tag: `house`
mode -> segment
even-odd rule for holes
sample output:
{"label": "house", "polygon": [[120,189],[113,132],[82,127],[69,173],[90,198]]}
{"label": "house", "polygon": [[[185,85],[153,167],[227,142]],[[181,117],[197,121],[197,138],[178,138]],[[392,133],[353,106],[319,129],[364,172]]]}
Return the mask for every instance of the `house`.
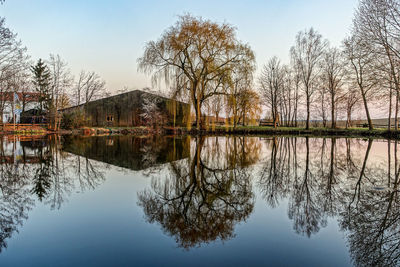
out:
{"label": "house", "polygon": [[167,125],[173,125],[175,120],[175,126],[184,125],[190,112],[190,105],[182,102],[156,95],[151,93],[138,90],[128,92],[92,101],[80,105],[67,108],[60,110],[61,113],[70,113],[79,111],[84,112],[86,120],[85,126],[94,127],[127,127],[140,126],[146,124],[142,116],[141,116],[146,99],[151,99],[151,101],[155,101],[159,111],[162,114],[167,118]]}
{"label": "house", "polygon": [[[39,98],[40,94],[36,92],[0,92],[0,105],[2,108],[2,123],[12,123],[13,119],[14,109],[18,108],[21,112],[33,109],[37,109],[39,106]],[[19,123],[21,119],[21,115],[18,113],[16,116],[16,122]]]}

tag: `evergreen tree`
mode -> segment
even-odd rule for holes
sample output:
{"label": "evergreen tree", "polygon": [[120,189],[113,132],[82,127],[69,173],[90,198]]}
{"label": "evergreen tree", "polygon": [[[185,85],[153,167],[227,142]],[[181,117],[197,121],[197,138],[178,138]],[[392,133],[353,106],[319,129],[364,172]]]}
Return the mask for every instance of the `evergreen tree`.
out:
{"label": "evergreen tree", "polygon": [[36,65],[30,67],[33,74],[33,83],[36,91],[40,94],[39,97],[39,101],[40,107],[39,105],[40,112],[44,111],[48,111],[50,107],[51,98],[50,95],[50,85],[51,77],[50,72],[47,66],[42,60],[43,59],[39,59]]}

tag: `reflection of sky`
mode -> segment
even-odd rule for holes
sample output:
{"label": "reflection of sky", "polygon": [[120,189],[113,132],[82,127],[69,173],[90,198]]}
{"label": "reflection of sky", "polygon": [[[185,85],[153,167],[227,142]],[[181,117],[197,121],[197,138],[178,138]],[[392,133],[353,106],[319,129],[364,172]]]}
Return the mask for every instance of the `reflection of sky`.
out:
{"label": "reflection of sky", "polygon": [[[248,137],[247,141],[248,157],[255,160],[248,167],[251,173],[252,190],[256,196],[254,209],[246,221],[241,221],[234,225],[234,237],[223,242],[219,241],[203,244],[198,248],[192,248],[188,251],[178,247],[174,237],[167,236],[157,222],[147,223],[142,206],[138,206],[138,193],[152,189],[152,178],[157,178],[162,184],[171,175],[168,163],[159,165],[156,172],[151,172],[149,177],[144,175],[147,171],[133,171],[96,162],[95,166],[98,171],[104,172],[104,180],[99,181],[94,189],[80,190],[79,186],[71,187],[71,194],[66,194],[65,200],[60,209],[51,210],[48,202],[35,201],[36,206],[28,212],[28,217],[19,228],[19,233],[13,233],[11,238],[7,240],[8,248],[3,250],[0,256],[0,266],[47,266],[102,265],[106,266],[149,265],[202,265],[276,265],[341,266],[350,265],[349,250],[336,218],[327,217],[327,227],[323,226],[309,237],[295,232],[293,219],[289,219],[289,202],[287,198],[279,199],[277,208],[271,208],[262,196],[259,175],[262,168],[269,166],[272,142],[270,138]],[[387,143],[381,140],[374,140],[369,155],[367,165],[369,179],[378,183],[380,178],[386,181],[387,155]],[[203,161],[211,151],[213,164],[207,164],[212,169],[225,164],[226,157],[220,156],[229,154],[229,146],[225,146],[227,140],[233,143],[233,138],[213,137],[207,139],[202,150]],[[317,176],[323,138],[309,138],[310,148],[310,168],[314,176],[309,181],[313,200],[322,200],[314,194],[322,192],[312,184],[316,181],[318,185],[323,185],[326,178]],[[359,171],[364,159],[368,141],[359,139],[350,139],[352,158]],[[353,188],[358,176],[349,179],[344,173],[336,176],[337,182],[334,186],[338,192],[349,192],[348,185]],[[297,145],[299,182],[302,178],[305,156],[305,138],[297,138]],[[346,143],[344,138],[336,138],[335,159],[341,167],[340,161],[346,158]],[[325,139],[326,143],[324,160],[326,172],[329,168],[331,139]],[[219,158],[213,149],[218,142],[221,147]],[[366,179],[362,188],[369,190],[370,186]],[[195,149],[194,138],[191,143],[193,157]],[[68,154],[65,161],[73,159],[72,154]],[[252,157],[258,150],[260,155]],[[262,146],[259,150],[255,149],[258,145]],[[278,150],[278,159],[282,155]],[[372,171],[375,167],[379,172]],[[241,144],[238,138],[236,144]],[[77,179],[72,178],[77,185]],[[394,148],[392,140],[392,153]]]}
{"label": "reflection of sky", "polygon": [[111,168],[106,174],[106,182],[92,191],[88,191],[83,194],[73,194],[60,210],[51,211],[47,206],[38,205],[29,213],[29,218],[8,243],[8,247],[0,256],[1,266],[24,266],[28,265],[49,266],[100,265],[104,266],[151,265],[176,266],[188,261],[193,265],[227,265],[248,264],[269,265],[284,264],[307,265],[342,266],[349,264],[346,247],[340,233],[336,222],[329,221],[328,226],[310,239],[295,233],[292,229],[292,223],[287,216],[287,203],[283,201],[278,208],[272,209],[258,196],[254,210],[247,222],[241,223],[235,227],[236,237],[222,244],[220,241],[187,251],[176,247],[175,240],[164,235],[157,224],[150,224],[145,221],[142,208],[136,205],[138,192],[148,188],[150,179],[142,176],[137,172],[132,172],[125,175]]}
{"label": "reflection of sky", "polygon": [[357,0],[341,0],[333,1],[307,0],[230,1],[226,0],[220,1],[207,0],[201,1],[185,1],[181,0],[167,1],[131,1],[127,0],[113,1],[89,1],[13,0],[7,1],[0,8],[0,15],[5,16],[10,27],[18,33],[23,42],[28,48],[33,60],[48,57],[49,53],[60,54],[69,64],[74,74],[78,74],[81,69],[94,70],[104,77],[110,90],[113,91],[121,89],[125,86],[139,88],[150,85],[150,78],[136,72],[136,60],[142,53],[145,42],[157,39],[165,29],[174,23],[179,15],[187,12],[221,22],[226,21],[236,26],[240,40],[248,42],[255,51],[259,68],[271,57],[276,55],[287,62],[289,49],[297,32],[313,26],[335,45],[339,45],[348,32]]}

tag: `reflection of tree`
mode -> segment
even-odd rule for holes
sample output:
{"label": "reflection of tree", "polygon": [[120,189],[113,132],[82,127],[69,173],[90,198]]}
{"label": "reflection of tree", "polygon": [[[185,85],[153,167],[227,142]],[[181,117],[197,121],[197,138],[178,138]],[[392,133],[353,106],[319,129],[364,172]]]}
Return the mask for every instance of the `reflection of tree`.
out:
{"label": "reflection of tree", "polygon": [[38,161],[35,165],[32,172],[32,181],[33,183],[31,192],[36,195],[38,199],[50,205],[51,209],[59,209],[67,196],[77,187],[82,191],[93,189],[103,182],[105,178],[103,172],[103,168],[101,164],[91,160],[78,156],[74,156],[64,153],[60,149],[60,140],[56,137],[50,137],[49,141],[46,146],[39,147],[35,148],[35,155]]}
{"label": "reflection of tree", "polygon": [[319,205],[321,204],[318,198],[318,191],[319,187],[318,182],[314,174],[310,168],[310,152],[309,137],[306,137],[306,156],[303,174],[303,176],[294,182],[292,200],[289,205],[289,218],[294,220],[294,228],[297,233],[303,233],[308,236],[319,231],[321,224],[324,228],[326,221],[323,211]]}
{"label": "reflection of tree", "polygon": [[11,237],[14,232],[18,231],[18,227],[28,218],[27,211],[32,207],[33,201],[29,192],[29,168],[20,168],[12,162],[7,160],[6,149],[4,145],[5,141],[2,137],[0,140],[0,156],[2,160],[0,167],[0,253],[2,249],[7,247],[7,239]]}
{"label": "reflection of tree", "polygon": [[[0,253],[3,247],[7,247],[6,239],[11,237],[12,233],[16,231],[18,226],[22,225],[22,222],[28,218],[27,211],[33,206],[33,201],[30,196],[29,191],[27,187],[27,180],[19,181],[19,177],[16,173],[8,172],[2,173],[0,183]],[[4,171],[4,168],[1,169]]]}
{"label": "reflection of tree", "polygon": [[269,205],[276,206],[282,198],[289,198],[288,211],[289,218],[293,220],[295,232],[309,236],[318,232],[320,228],[326,226],[328,216],[338,217],[341,227],[345,231],[351,256],[355,264],[361,266],[394,266],[400,264],[400,213],[399,180],[400,170],[397,155],[397,141],[388,142],[388,148],[387,157],[383,163],[380,158],[373,154],[373,140],[342,139],[334,138],[327,139],[301,138],[296,139],[283,137],[269,139],[267,142],[270,148],[269,157],[264,161],[258,182],[263,196]]}
{"label": "reflection of tree", "polygon": [[[351,201],[347,208],[341,214],[341,225],[343,229],[347,230],[348,241],[352,258],[355,264],[359,266],[397,266],[400,262],[400,217],[399,178],[400,170],[397,165],[397,142],[395,142],[395,159],[394,178],[392,183],[390,160],[388,160],[388,176],[381,171],[373,170],[369,172],[368,168],[366,167],[369,154],[371,149],[372,142],[370,139],[365,155],[363,164],[360,171],[360,175],[352,195],[348,197]],[[375,180],[382,178],[387,177],[389,188],[380,190],[375,190],[372,186]],[[388,155],[390,156],[391,147],[389,142],[388,150]]]}
{"label": "reflection of tree", "polygon": [[79,186],[82,191],[87,190],[93,190],[102,183],[105,179],[103,171],[104,168],[101,163],[96,162],[91,160],[86,157],[84,157],[77,155],[72,156],[73,160],[74,164],[75,162],[74,175],[79,182]]}
{"label": "reflection of tree", "polygon": [[348,241],[351,255],[354,262],[360,266],[396,266],[399,264],[400,250],[400,223],[399,212],[400,204],[397,186],[386,192],[367,191],[362,194],[357,206],[349,210],[343,214],[343,219],[341,223],[342,227],[348,231]]}
{"label": "reflection of tree", "polygon": [[[209,159],[217,155],[206,150],[221,151],[223,146],[220,141],[212,144],[222,147],[204,146],[204,137],[199,137],[196,141],[194,155],[191,159],[171,163],[169,170],[170,176],[164,179],[152,179],[152,190],[146,190],[140,193],[138,204],[142,206],[149,222],[158,222],[166,232],[175,237],[180,247],[188,248],[219,239],[224,240],[232,238],[235,224],[246,219],[253,210],[254,202],[249,173],[246,168],[236,165],[232,166],[229,159],[227,165],[224,161],[218,166]],[[226,155],[230,152],[230,139],[225,139],[229,144],[225,143]]]}
{"label": "reflection of tree", "polygon": [[[77,180],[74,175],[81,166],[77,166],[70,155],[61,152],[59,139],[54,137],[42,140],[20,141],[14,137],[11,141],[0,138],[0,156],[1,160],[0,165],[0,250],[7,246],[6,241],[28,217],[28,212],[34,205],[34,196],[46,204],[50,205],[51,209],[59,208],[67,195],[75,188],[80,186],[75,184]],[[89,160],[85,166],[85,171],[79,171],[85,174],[85,178],[91,181],[91,184],[100,184],[104,179],[100,166],[93,166]],[[22,155],[17,155],[17,145],[21,146]]]}
{"label": "reflection of tree", "polygon": [[50,166],[51,160],[50,156],[48,155],[50,152],[46,147],[42,147],[38,149],[37,154],[39,162],[32,179],[33,181],[33,189],[30,191],[36,195],[41,202],[45,198],[49,191],[51,186],[51,175],[52,175]]}
{"label": "reflection of tree", "polygon": [[292,176],[297,180],[297,167],[296,146],[297,138],[280,138],[274,137],[268,141],[271,150],[270,157],[263,166],[258,184],[263,196],[270,206],[274,207],[277,206],[280,199],[286,196],[289,191],[288,185],[290,185]]}

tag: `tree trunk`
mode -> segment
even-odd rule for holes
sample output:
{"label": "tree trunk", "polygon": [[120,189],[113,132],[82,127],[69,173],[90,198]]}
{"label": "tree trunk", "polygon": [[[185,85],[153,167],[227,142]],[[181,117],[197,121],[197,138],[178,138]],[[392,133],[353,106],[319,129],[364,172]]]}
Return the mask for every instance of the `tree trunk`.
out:
{"label": "tree trunk", "polygon": [[336,124],[335,111],[335,95],[333,92],[331,95],[331,122],[332,120],[331,127],[332,129],[336,128]]}
{"label": "tree trunk", "polygon": [[395,113],[395,124],[394,126],[396,132],[398,129],[398,118],[399,102],[399,91],[396,91],[396,98]]}
{"label": "tree trunk", "polygon": [[246,114],[245,110],[244,109],[242,118],[243,122],[243,126],[247,125],[246,124],[245,118]]}
{"label": "tree trunk", "polygon": [[390,82],[389,100],[389,107],[388,122],[388,131],[391,131],[391,122],[392,106],[392,83]]}
{"label": "tree trunk", "polygon": [[349,106],[347,109],[347,117],[346,126],[346,130],[350,125],[351,127],[351,112],[352,110]]}
{"label": "tree trunk", "polygon": [[361,89],[363,101],[366,114],[369,127],[369,130],[373,130],[373,126],[369,111],[366,98],[365,94],[363,89]]}
{"label": "tree trunk", "polygon": [[306,103],[307,101],[307,113],[306,124],[306,128],[307,130],[310,129],[310,97],[307,92]]}

